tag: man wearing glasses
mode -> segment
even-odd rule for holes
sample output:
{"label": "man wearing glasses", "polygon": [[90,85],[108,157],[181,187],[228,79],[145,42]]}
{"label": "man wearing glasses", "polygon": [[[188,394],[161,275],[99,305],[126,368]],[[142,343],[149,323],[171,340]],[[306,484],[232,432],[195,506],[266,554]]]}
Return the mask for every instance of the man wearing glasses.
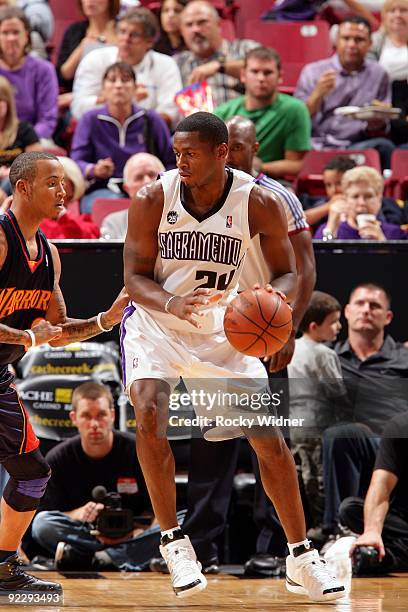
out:
{"label": "man wearing glasses", "polygon": [[144,7],[130,9],[117,23],[117,46],[111,46],[95,50],[86,55],[79,65],[75,75],[73,89],[73,100],[71,108],[74,117],[78,119],[87,111],[104,102],[101,91],[103,76],[108,66],[118,61],[127,63],[134,67],[138,85],[135,102],[144,108],[157,111],[170,126],[177,119],[177,108],[174,102],[174,96],[182,87],[179,70],[174,60],[170,57],[152,50],[152,46],[159,29],[158,21],[153,13]]}

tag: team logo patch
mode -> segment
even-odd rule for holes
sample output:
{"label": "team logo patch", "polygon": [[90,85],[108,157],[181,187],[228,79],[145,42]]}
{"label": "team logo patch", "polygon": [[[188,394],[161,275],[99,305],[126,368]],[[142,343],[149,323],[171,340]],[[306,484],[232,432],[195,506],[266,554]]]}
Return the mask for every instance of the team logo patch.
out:
{"label": "team logo patch", "polygon": [[170,224],[174,224],[176,223],[178,218],[178,214],[177,211],[169,211],[167,215],[167,222]]}
{"label": "team logo patch", "polygon": [[228,228],[232,228],[232,216],[227,216],[226,219],[226,227]]}

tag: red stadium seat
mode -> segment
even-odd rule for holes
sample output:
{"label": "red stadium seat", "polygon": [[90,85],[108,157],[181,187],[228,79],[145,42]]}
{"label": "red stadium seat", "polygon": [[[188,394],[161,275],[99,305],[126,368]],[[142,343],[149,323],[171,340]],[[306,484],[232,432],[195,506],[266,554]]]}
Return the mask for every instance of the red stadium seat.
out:
{"label": "red stadium seat", "polygon": [[72,0],[49,0],[49,4],[55,19],[55,24],[54,33],[51,41],[50,42],[50,47],[52,50],[52,59],[55,64],[56,62],[57,56],[62,40],[65,29],[73,22],[84,20],[84,16],[78,11],[77,3]]}
{"label": "red stadium seat", "polygon": [[[239,0],[238,5],[238,11],[235,17],[235,21],[238,38],[245,38],[246,26],[249,20],[261,19],[261,15],[272,8],[274,1],[272,0]],[[258,40],[256,35],[252,37],[256,40]]]}
{"label": "red stadium seat", "polygon": [[391,176],[388,183],[387,193],[392,197],[399,199],[408,199],[408,150],[400,149],[395,149],[392,155],[391,162]]}
{"label": "red stadium seat", "polygon": [[356,161],[357,165],[367,165],[373,167],[382,175],[380,159],[378,152],[374,149],[368,149],[356,150],[346,149],[342,150],[337,150],[310,151],[305,155],[303,166],[296,180],[295,188],[297,194],[307,193],[310,195],[325,195],[325,190],[323,180],[323,170],[326,164],[334,157],[340,155],[345,155],[350,157]]}
{"label": "red stadium seat", "polygon": [[293,93],[301,70],[305,64],[329,57],[334,52],[329,35],[329,25],[323,21],[281,22],[250,20],[245,25],[244,37],[254,39],[262,45],[276,49],[282,58],[282,73],[283,81],[281,91],[288,93]]}
{"label": "red stadium seat", "polygon": [[102,222],[105,217],[111,213],[126,209],[129,207],[131,200],[127,198],[110,199],[108,198],[98,198],[93,202],[91,214],[91,218],[94,223],[99,227],[101,227]]}

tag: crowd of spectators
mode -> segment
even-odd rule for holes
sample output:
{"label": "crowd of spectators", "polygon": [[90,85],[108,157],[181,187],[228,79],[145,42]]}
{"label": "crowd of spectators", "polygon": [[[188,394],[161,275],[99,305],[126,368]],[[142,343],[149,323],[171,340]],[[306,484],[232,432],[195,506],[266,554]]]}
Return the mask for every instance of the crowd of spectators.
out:
{"label": "crowd of spectators", "polygon": [[[227,122],[234,141],[229,160],[232,166],[251,172],[258,183],[279,191],[280,181],[294,191],[308,151],[331,150],[334,157],[321,169],[327,197],[298,193],[306,211],[299,230],[294,221],[292,245],[300,250],[298,233],[311,227],[315,240],[406,240],[402,211],[406,205],[384,195],[394,150],[408,148],[408,0],[386,0],[382,2],[325,2],[323,9],[351,11],[336,27],[333,55],[303,66],[293,96],[280,91],[285,68],[277,51],[254,40],[224,38],[221,17],[212,3],[204,0],[164,0],[156,14],[135,2],[112,0],[77,0],[83,19],[69,25],[55,49],[56,63],[51,63],[51,45],[55,18],[47,2],[0,2],[0,204],[9,196],[8,167],[21,151],[64,148],[60,160],[66,170],[66,210],[57,221],[44,222],[42,229],[48,237],[124,239],[127,227],[127,204],[103,220],[100,229],[90,218],[96,199],[128,200],[163,171],[175,167],[171,133],[183,115],[174,98],[179,92],[206,85],[210,94],[210,109]],[[380,498],[375,492],[380,478],[387,500],[405,473],[401,467],[408,459],[402,446],[379,440],[386,421],[407,410],[406,399],[394,384],[407,378],[408,350],[384,332],[392,317],[390,297],[380,285],[364,282],[353,290],[343,312],[348,325],[346,341],[336,342],[342,305],[332,296],[315,291],[301,326],[289,372],[291,401],[290,413],[297,416],[307,403],[311,433],[307,438],[293,437],[293,449],[310,503],[310,533],[318,543],[339,533],[341,521],[360,536],[356,543],[376,546],[388,562],[382,567],[407,569],[407,503],[399,500],[382,519],[386,535],[363,522],[363,499],[370,487],[365,517],[372,517]],[[70,416],[80,435],[60,445],[46,457],[54,471],[40,514],[34,520],[33,535],[49,554],[56,557],[60,567],[144,569],[157,548],[160,534],[154,524],[139,525],[123,542],[109,542],[85,529],[99,509],[91,500],[92,486],[100,483],[84,477],[81,487],[73,486],[70,498],[61,488],[61,475],[72,471],[72,456],[81,475],[98,461],[111,490],[118,479],[138,473],[136,512],[149,512],[145,487],[130,439],[114,430],[113,400],[102,386],[78,389]],[[205,569],[218,566],[215,539],[224,528],[229,504],[213,495],[214,533],[201,533],[200,508],[190,506],[204,497],[200,477],[208,483],[208,471],[213,465],[214,489],[218,484],[221,454],[230,470],[227,475],[231,489],[238,449],[220,445],[213,456],[202,442],[194,441],[187,525]],[[256,551],[273,560],[284,555],[276,513],[270,507]],[[296,18],[313,19],[324,2],[277,2],[266,18],[278,20]],[[341,106],[400,108],[400,118],[349,119],[334,112]],[[357,162],[359,149],[377,149],[382,171]],[[103,439],[99,447],[88,440],[90,421],[98,421]],[[379,391],[367,414],[365,391],[373,398],[373,387]],[[405,518],[396,524],[392,512],[402,507]],[[402,551],[392,548],[395,533],[401,535]],[[200,474],[199,463],[207,452],[206,475]],[[91,417],[97,403],[103,404],[101,417]],[[250,166],[238,160],[249,152]],[[299,379],[312,381],[308,388],[299,384]],[[350,150],[350,155],[337,155],[338,149]],[[109,473],[113,461],[118,474]],[[390,409],[389,392],[394,398]]]}

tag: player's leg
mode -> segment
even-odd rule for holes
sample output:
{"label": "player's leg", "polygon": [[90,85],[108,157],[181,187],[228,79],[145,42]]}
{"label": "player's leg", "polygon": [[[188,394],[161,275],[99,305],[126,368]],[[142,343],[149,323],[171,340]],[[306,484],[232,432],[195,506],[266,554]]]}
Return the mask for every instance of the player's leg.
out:
{"label": "player's leg", "polygon": [[164,381],[151,379],[135,380],[130,389],[130,395],[136,418],[136,443],[137,453],[149,493],[155,515],[163,531],[177,527],[176,504],[175,469],[174,458],[166,435],[168,416],[168,399],[171,387]]}
{"label": "player's leg", "polygon": [[207,579],[201,574],[201,566],[197,561],[196,555],[188,537],[183,535],[176,516],[175,462],[166,434],[168,419],[168,399],[170,388],[165,381],[151,379],[134,380],[130,388],[130,395],[136,418],[136,439],[137,453],[149,493],[155,515],[161,527],[161,542],[160,551],[169,568],[174,592],[181,598],[205,588]]}
{"label": "player's leg", "polygon": [[287,537],[290,554],[287,559],[286,578],[287,589],[292,592],[308,594],[311,599],[318,601],[336,599],[345,595],[345,587],[327,571],[324,563],[307,539],[305,521],[294,460],[279,431],[274,428],[274,435],[262,436],[257,437],[253,436],[248,438],[251,445],[257,455],[261,478],[265,491],[273,503]]}

